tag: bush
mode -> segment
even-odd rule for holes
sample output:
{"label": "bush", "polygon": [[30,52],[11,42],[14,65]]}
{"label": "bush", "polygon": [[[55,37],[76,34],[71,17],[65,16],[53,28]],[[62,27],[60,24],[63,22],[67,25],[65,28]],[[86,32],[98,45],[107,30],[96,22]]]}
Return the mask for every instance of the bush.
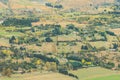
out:
{"label": "bush", "polygon": [[55,4],[54,8],[62,8],[64,7],[60,4],[56,5]]}
{"label": "bush", "polygon": [[20,19],[14,18],[9,18],[5,20],[2,24],[4,26],[17,26],[15,27],[22,26],[32,26],[31,22],[33,22],[29,19],[25,19],[25,18]]}
{"label": "bush", "polygon": [[115,64],[111,62],[105,63],[104,62],[100,62],[100,66],[104,67],[108,69],[111,69],[115,67]]}
{"label": "bush", "polygon": [[68,71],[64,69],[59,69],[59,73],[61,73],[65,75],[68,75]]}
{"label": "bush", "polygon": [[81,49],[86,50],[88,50],[88,48],[85,44],[85,46],[83,45],[82,44]]}
{"label": "bush", "polygon": [[112,36],[115,36],[114,32],[108,31],[106,31],[106,33]]}
{"label": "bush", "polygon": [[120,69],[120,64],[118,64],[118,68]]}
{"label": "bush", "polygon": [[9,68],[3,68],[2,73],[3,76],[11,77],[12,73],[12,70]]}
{"label": "bush", "polygon": [[81,61],[82,59],[78,56],[70,55],[72,56],[68,56],[67,58],[68,60],[72,60]]}
{"label": "bush", "polygon": [[77,79],[78,79],[78,76],[75,75],[71,73],[68,74],[68,75]]}
{"label": "bush", "polygon": [[53,7],[54,6],[50,3],[45,3],[45,5],[49,7]]}
{"label": "bush", "polygon": [[107,62],[109,63],[104,63],[104,66],[103,67],[110,69],[114,68],[115,66],[115,64],[111,62]]}
{"label": "bush", "polygon": [[32,26],[32,24],[30,23],[35,22],[39,21],[39,18],[20,18],[22,19],[14,18],[8,18],[1,24],[4,26],[14,26],[18,27],[25,26]]}
{"label": "bush", "polygon": [[48,37],[44,40],[47,42],[53,42],[53,40],[49,37]]}
{"label": "bush", "polygon": [[70,62],[74,70],[75,70],[82,67],[82,63],[76,61],[74,62]]}
{"label": "bush", "polygon": [[38,58],[46,62],[56,62],[56,64],[59,64],[59,61],[55,58],[50,57],[52,58],[50,58],[44,55],[40,54],[34,54],[34,57]]}
{"label": "bush", "polygon": [[60,8],[59,9],[64,7],[60,4],[53,5],[52,3],[45,3],[46,6],[54,8],[52,7],[56,8]]}

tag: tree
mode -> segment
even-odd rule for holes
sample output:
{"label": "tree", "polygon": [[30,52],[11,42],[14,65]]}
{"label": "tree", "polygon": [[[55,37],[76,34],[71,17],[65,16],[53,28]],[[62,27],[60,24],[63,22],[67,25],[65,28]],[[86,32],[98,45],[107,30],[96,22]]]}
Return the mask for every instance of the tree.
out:
{"label": "tree", "polygon": [[9,43],[14,43],[16,39],[15,36],[13,36],[9,39]]}
{"label": "tree", "polygon": [[10,56],[12,53],[12,51],[10,50],[3,50],[0,52],[6,56]]}
{"label": "tree", "polygon": [[47,42],[53,42],[53,40],[49,37],[48,37],[44,40]]}
{"label": "tree", "polygon": [[31,28],[31,31],[34,32],[36,31],[35,28]]}
{"label": "tree", "polygon": [[55,8],[59,8],[59,9],[64,7],[60,4],[58,4],[53,7]]}
{"label": "tree", "polygon": [[19,19],[17,18],[9,18],[5,20],[2,24],[4,26],[15,26],[17,27],[21,26],[19,27],[24,26],[32,26],[31,22],[37,21],[32,19],[26,18]]}
{"label": "tree", "polygon": [[55,27],[52,31],[52,35],[60,35],[61,33],[60,28],[61,30],[61,25],[60,27],[56,26]]}
{"label": "tree", "polygon": [[81,49],[86,50],[88,50],[88,47],[83,45],[82,44]]}
{"label": "tree", "polygon": [[75,70],[82,67],[82,63],[77,61],[73,61],[75,62],[70,62],[74,70]]}
{"label": "tree", "polygon": [[49,7],[53,7],[52,3],[45,3],[45,5]]}
{"label": "tree", "polygon": [[118,48],[118,44],[114,43],[113,44],[113,49],[117,49]]}
{"label": "tree", "polygon": [[72,24],[68,24],[67,27],[67,29],[74,29],[75,26]]}
{"label": "tree", "polygon": [[41,60],[37,60],[36,63],[36,65],[40,65],[41,64]]}

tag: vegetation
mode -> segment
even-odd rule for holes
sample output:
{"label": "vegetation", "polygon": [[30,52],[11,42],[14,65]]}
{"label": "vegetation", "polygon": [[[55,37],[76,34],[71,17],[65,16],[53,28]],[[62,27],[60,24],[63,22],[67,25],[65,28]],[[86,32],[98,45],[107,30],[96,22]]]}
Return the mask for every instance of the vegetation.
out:
{"label": "vegetation", "polygon": [[4,26],[32,26],[31,22],[35,22],[40,20],[36,18],[37,19],[30,19],[32,18],[26,19],[25,18],[19,19],[13,18],[9,18],[5,20],[2,24]]}
{"label": "vegetation", "polygon": [[[91,9],[98,12],[91,12],[91,10],[85,12],[80,8],[81,11],[79,13],[79,8],[74,8],[71,4],[71,8],[66,8],[67,4],[63,4],[62,0],[55,2],[45,1],[45,5],[40,5],[36,3],[39,6],[34,5],[31,0],[28,0],[20,2],[19,1],[14,3],[21,5],[28,5],[28,8],[21,8],[22,6],[16,9],[11,9],[10,2],[9,5],[10,7],[8,11],[4,9],[0,9],[0,13],[2,17],[0,17],[0,75],[10,77],[14,77],[14,75],[27,73],[31,73],[35,71],[41,74],[45,72],[50,73],[60,73],[75,79],[88,80],[84,77],[88,77],[88,79],[98,79],[92,75],[96,75],[95,74],[102,78],[109,76],[115,77],[110,70],[114,70],[119,71],[120,69],[120,43],[119,28],[120,20],[119,9],[118,4],[114,5],[110,3],[96,5],[90,4]],[[93,72],[89,71],[90,67],[96,67],[91,69],[98,72]],[[112,73],[106,76],[100,76],[105,73]],[[9,13],[9,10],[12,10],[14,14]],[[3,0],[0,0],[0,4],[2,4]],[[99,71],[97,67],[102,67]],[[90,78],[87,76],[93,76],[93,78]],[[103,11],[99,11],[102,7]],[[7,5],[5,2],[3,5]],[[87,67],[89,72],[87,72]],[[40,11],[39,9],[40,6]]]}
{"label": "vegetation", "polygon": [[60,4],[55,4],[55,5],[51,3],[46,3],[45,5],[49,7],[56,8],[60,9],[64,7]]}

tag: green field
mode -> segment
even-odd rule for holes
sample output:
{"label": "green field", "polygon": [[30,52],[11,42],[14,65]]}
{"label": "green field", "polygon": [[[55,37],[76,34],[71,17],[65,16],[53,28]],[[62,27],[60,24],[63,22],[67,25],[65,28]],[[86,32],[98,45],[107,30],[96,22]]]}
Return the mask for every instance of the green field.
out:
{"label": "green field", "polygon": [[80,80],[120,80],[120,76],[119,78],[120,74],[120,71],[114,71],[102,68],[98,67],[92,67],[94,68],[90,68],[80,69],[76,71],[71,71],[69,72],[73,73],[78,76]]}
{"label": "green field", "polygon": [[113,75],[102,77],[101,77],[90,79],[87,80],[120,80],[120,74],[118,75]]}

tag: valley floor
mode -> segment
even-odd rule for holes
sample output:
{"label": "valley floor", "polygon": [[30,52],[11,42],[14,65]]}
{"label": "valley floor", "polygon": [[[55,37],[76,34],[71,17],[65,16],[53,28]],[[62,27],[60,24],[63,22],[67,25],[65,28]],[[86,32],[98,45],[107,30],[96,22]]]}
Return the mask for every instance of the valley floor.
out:
{"label": "valley floor", "polygon": [[71,77],[67,76],[57,73],[45,73],[43,74],[42,72],[42,74],[39,72],[33,72],[33,73],[19,74],[12,75],[11,78],[5,77],[0,77],[0,80],[75,80]]}
{"label": "valley floor", "polygon": [[99,67],[91,67],[93,68],[88,68],[80,69],[76,71],[69,71],[72,73],[78,76],[80,80],[120,80],[120,76],[119,78],[120,74],[120,71],[115,71],[107,69],[106,69]]}
{"label": "valley floor", "polygon": [[[79,80],[120,80],[120,76],[119,78],[120,74],[120,71],[114,71],[106,69],[99,67],[93,67],[91,68],[87,68],[81,69],[74,71],[69,71],[72,73],[78,76],[79,78]],[[75,80],[74,78],[67,76],[57,73],[52,73],[54,72],[48,73],[44,73],[36,72],[32,72],[34,73],[19,74],[12,75],[12,77],[10,78],[4,77],[0,77],[0,80]]]}

